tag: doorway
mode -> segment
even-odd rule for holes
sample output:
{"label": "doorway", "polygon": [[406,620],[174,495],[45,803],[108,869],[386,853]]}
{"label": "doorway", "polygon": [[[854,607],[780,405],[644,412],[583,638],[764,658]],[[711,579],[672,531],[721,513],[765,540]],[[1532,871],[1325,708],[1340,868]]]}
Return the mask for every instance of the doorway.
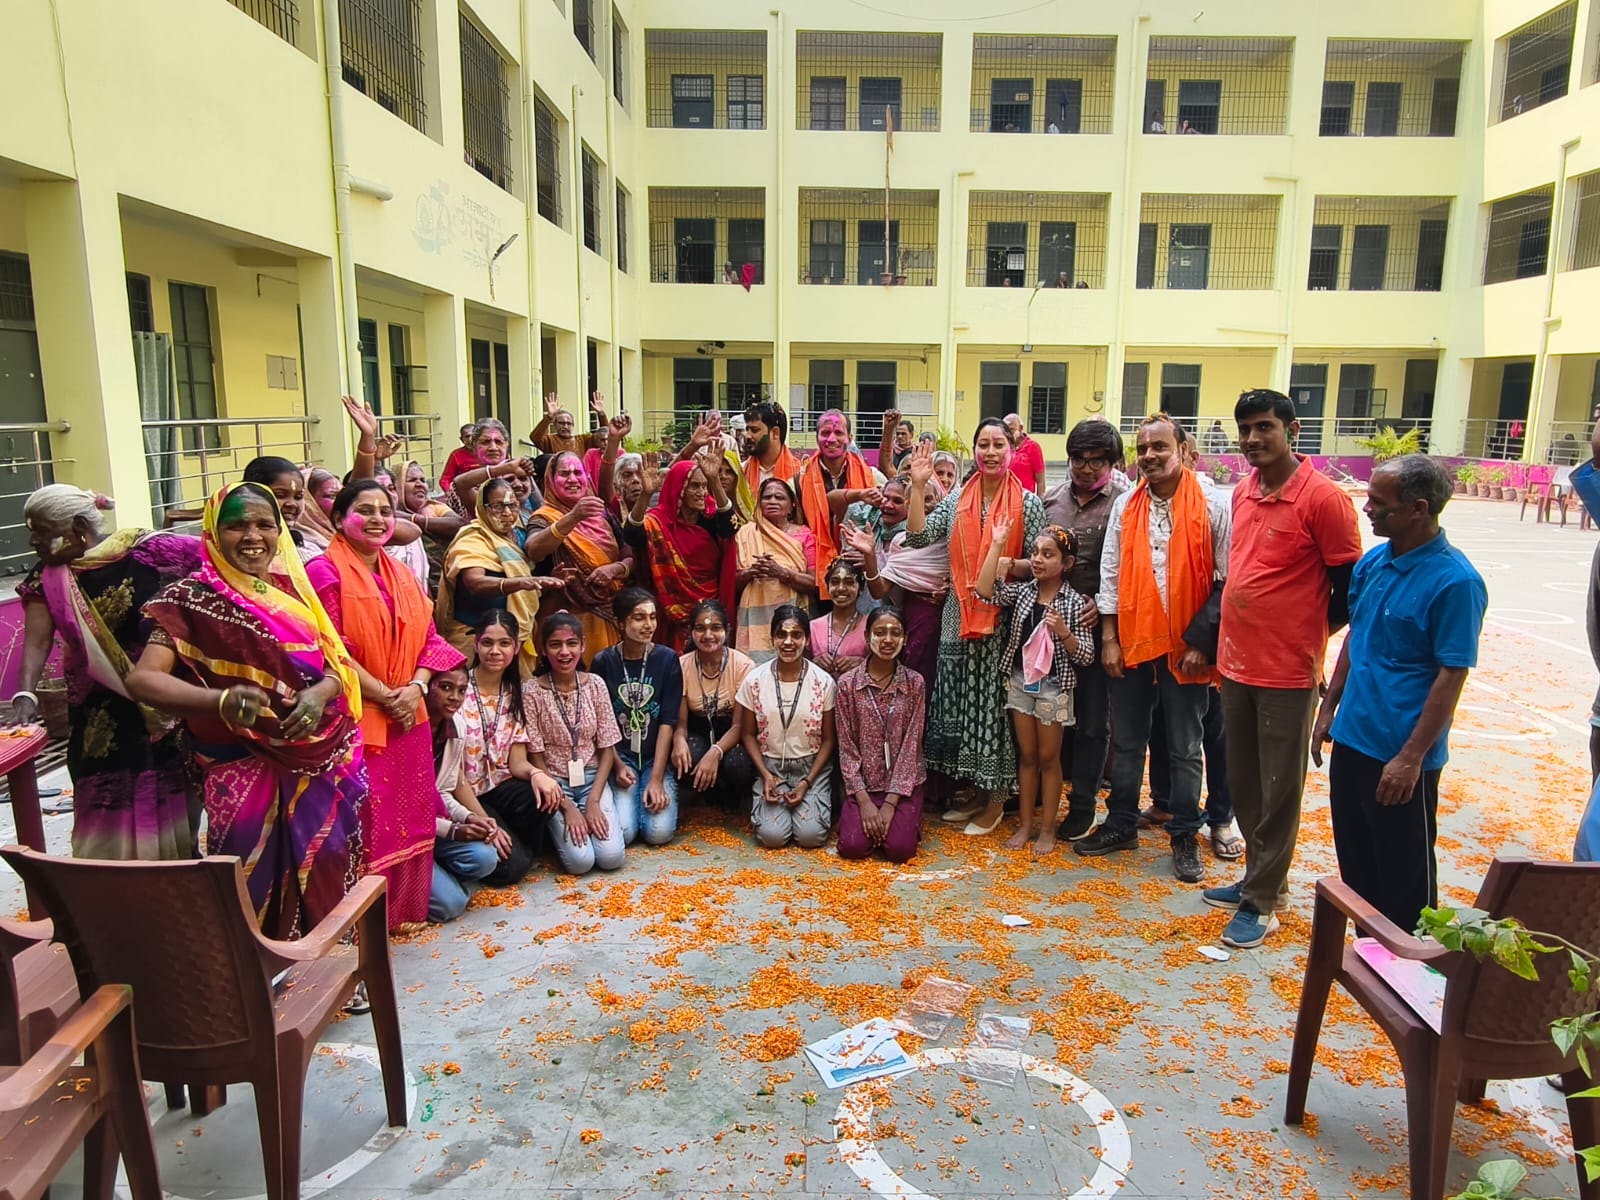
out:
{"label": "doorway", "polygon": [[859,361],[857,365],[857,393],[855,435],[858,444],[864,446],[870,443],[875,446],[882,427],[881,420],[869,420],[870,416],[884,413],[895,406],[897,391],[897,363],[893,361]]}
{"label": "doorway", "polygon": [[1161,383],[1161,409],[1182,425],[1190,437],[1196,437],[1201,382],[1202,366],[1198,364],[1165,363],[1162,368]]}
{"label": "doorway", "polygon": [[1206,290],[1208,283],[1211,226],[1207,224],[1185,224],[1170,226],[1166,285],[1168,290]]}
{"label": "doorway", "polygon": [[1326,364],[1299,363],[1292,365],[1289,394],[1294,404],[1300,427],[1294,449],[1308,455],[1321,454],[1323,442],[1323,423],[1327,386],[1328,368]]}

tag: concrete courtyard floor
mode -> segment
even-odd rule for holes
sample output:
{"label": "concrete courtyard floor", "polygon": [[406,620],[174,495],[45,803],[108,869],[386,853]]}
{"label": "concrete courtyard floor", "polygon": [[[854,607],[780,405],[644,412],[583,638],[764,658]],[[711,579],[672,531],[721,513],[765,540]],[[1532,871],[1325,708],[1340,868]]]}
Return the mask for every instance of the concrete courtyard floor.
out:
{"label": "concrete courtyard floor", "polygon": [[[674,845],[631,851],[620,873],[572,881],[542,869],[518,889],[482,893],[464,918],[394,944],[411,1094],[407,1129],[386,1131],[370,1021],[355,1017],[332,1026],[308,1085],[303,1194],[355,1199],[436,1193],[521,1198],[725,1195],[1300,1197],[1404,1195],[1408,1187],[1404,1098],[1396,1058],[1376,1028],[1336,990],[1301,1129],[1282,1124],[1284,1087],[1314,879],[1334,871],[1324,770],[1312,769],[1290,913],[1264,947],[1211,963],[1196,950],[1216,943],[1226,918],[1172,878],[1163,838],[1146,835],[1139,853],[1085,861],[1064,848],[1044,862],[1001,848],[1010,823],[988,839],[966,839],[930,817],[923,847],[909,869],[841,862],[832,851],[760,853],[737,818],[691,810]],[[1468,902],[1495,852],[1567,858],[1588,786],[1587,717],[1596,682],[1583,631],[1583,597],[1595,534],[1518,522],[1516,505],[1461,500],[1447,509],[1446,529],[1486,576],[1492,604],[1480,662],[1467,687],[1442,788],[1439,846],[1445,897]],[[901,1041],[920,1070],[829,1092],[797,1048],[869,1016],[892,1016],[914,984],[931,974],[974,984],[970,1003],[938,1042]],[[1487,1160],[1516,1155],[1531,1167],[1530,1195],[1576,1194],[1564,1113],[1544,1083],[1492,1086],[1493,1105],[1459,1108],[1450,1169],[1455,1191]],[[250,1089],[233,1087],[228,1105],[202,1120],[151,1099],[164,1185],[170,1194],[195,1200],[260,1195],[264,1182]],[[1029,1018],[1023,1073],[1011,1087],[964,1078],[962,1060],[982,1012]],[[71,816],[47,818],[51,847],[65,852]],[[0,876],[0,912],[20,908],[20,888]],[[1208,884],[1233,878],[1235,866],[1208,860]],[[75,1197],[81,1179],[74,1163],[55,1194]],[[1033,923],[1008,929],[1005,913]]]}

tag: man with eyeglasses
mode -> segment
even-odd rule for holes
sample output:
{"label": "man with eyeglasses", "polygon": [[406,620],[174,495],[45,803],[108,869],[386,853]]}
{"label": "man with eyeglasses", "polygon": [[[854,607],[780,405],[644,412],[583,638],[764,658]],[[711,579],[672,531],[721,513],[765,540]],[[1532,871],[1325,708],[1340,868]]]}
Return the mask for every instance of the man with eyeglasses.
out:
{"label": "man with eyeglasses", "polygon": [[[1069,585],[1090,599],[1099,591],[1101,556],[1113,501],[1130,486],[1126,478],[1112,467],[1124,461],[1123,441],[1116,427],[1102,418],[1091,417],[1075,425],[1066,439],[1070,468],[1068,479],[1043,495],[1047,522],[1072,530],[1078,539],[1078,554],[1068,574]],[[1094,657],[1089,665],[1078,667],[1075,701],[1076,723],[1062,740],[1062,776],[1071,782],[1067,813],[1057,832],[1061,840],[1078,840],[1090,833],[1095,825],[1096,797],[1104,770],[1109,743],[1108,678],[1101,664],[1098,629]]]}

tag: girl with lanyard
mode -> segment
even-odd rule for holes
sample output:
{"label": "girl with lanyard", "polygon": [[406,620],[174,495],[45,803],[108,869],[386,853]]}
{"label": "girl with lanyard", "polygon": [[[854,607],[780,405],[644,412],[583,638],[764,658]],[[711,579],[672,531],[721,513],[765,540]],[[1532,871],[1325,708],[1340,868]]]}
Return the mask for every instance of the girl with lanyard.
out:
{"label": "girl with lanyard", "polygon": [[839,679],[835,713],[845,800],[839,826],[839,857],[858,860],[878,848],[890,862],[904,863],[914,855],[919,839],[926,771],[922,746],[926,703],[925,684],[920,675],[899,662],[907,640],[902,614],[889,605],[878,605],[866,618],[865,633],[869,654],[865,662]]}
{"label": "girl with lanyard", "polygon": [[825,581],[833,607],[831,612],[810,622],[809,630],[810,652],[814,662],[836,680],[865,660],[867,649],[861,615],[857,606],[863,580],[861,569],[845,558],[839,556],[828,566]]}
{"label": "girl with lanyard", "polygon": [[524,690],[530,707],[528,733],[536,767],[554,776],[564,796],[549,820],[551,837],[564,871],[582,875],[595,868],[610,871],[622,867],[625,846],[608,781],[615,765],[615,747],[622,738],[602,679],[580,670],[584,648],[582,623],[570,613],[560,612],[547,617],[540,626],[538,640],[545,674]]}
{"label": "girl with lanyard", "polygon": [[675,834],[678,812],[678,777],[671,764],[671,752],[682,703],[683,677],[678,657],[670,648],[653,644],[658,618],[655,598],[642,588],[628,587],[615,596],[612,607],[623,641],[596,654],[590,668],[607,686],[621,734],[614,774],[615,796],[624,844],[631,844],[641,834],[649,845],[665,845]]}
{"label": "girl with lanyard", "polygon": [[691,796],[730,808],[748,798],[756,772],[743,744],[740,712],[734,700],[738,687],[755,665],[747,655],[728,645],[730,620],[720,601],[708,599],[696,603],[689,616],[691,650],[681,658],[682,695],[671,760],[683,787],[688,787]]}
{"label": "girl with lanyard", "polygon": [[767,848],[779,848],[790,843],[812,850],[824,844],[831,819],[831,785],[829,773],[835,742],[834,724],[835,684],[827,673],[804,657],[808,634],[805,613],[794,605],[782,605],[774,613],[770,629],[778,657],[750,671],[736,693],[746,750],[755,764],[758,777],[753,789],[752,822],[758,843]]}

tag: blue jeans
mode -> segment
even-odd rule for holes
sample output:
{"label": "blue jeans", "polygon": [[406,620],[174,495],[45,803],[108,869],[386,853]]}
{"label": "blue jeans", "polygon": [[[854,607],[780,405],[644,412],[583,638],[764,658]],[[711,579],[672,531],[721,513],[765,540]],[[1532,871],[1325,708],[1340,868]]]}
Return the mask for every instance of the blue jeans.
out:
{"label": "blue jeans", "polygon": [[[573,844],[569,838],[564,814],[559,808],[549,816],[549,836],[556,850],[562,869],[570,874],[583,875],[596,868],[605,871],[617,870],[623,865],[625,847],[612,789],[607,785],[603,789],[597,803],[606,820],[607,834],[602,840],[590,834],[581,846]],[[592,765],[585,769],[584,782],[575,788],[562,776],[555,777],[565,796],[582,812],[588,813],[588,796],[597,774]]]}
{"label": "blue jeans", "polygon": [[[1234,817],[1234,809],[1227,767],[1225,730],[1220,693],[1213,688],[1203,721],[1203,751],[1206,798],[1203,811],[1206,824],[1214,828],[1226,826]],[[1158,702],[1157,717],[1152,723],[1149,751],[1149,788],[1152,804],[1158,809],[1169,812],[1170,774],[1164,724]]]}
{"label": "blue jeans", "polygon": [[661,782],[668,801],[660,812],[647,811],[644,800],[654,762],[636,763],[629,751],[619,745],[617,749],[618,759],[635,772],[636,782],[632,789],[623,789],[612,783],[613,798],[625,845],[632,845],[641,834],[648,845],[663,845],[671,841],[676,831],[678,816],[678,781],[674,770],[668,765]]}
{"label": "blue jeans", "polygon": [[438,923],[454,920],[463,913],[470,898],[499,864],[499,857],[493,846],[483,841],[454,842],[436,838],[434,845],[434,859],[429,900],[429,920]]}
{"label": "blue jeans", "polygon": [[1135,831],[1146,757],[1158,696],[1167,740],[1171,788],[1169,801],[1172,819],[1166,828],[1172,837],[1196,834],[1201,824],[1200,797],[1203,770],[1202,761],[1203,720],[1213,689],[1207,684],[1184,684],[1173,675],[1164,657],[1124,669],[1124,677],[1110,681],[1113,738],[1112,785],[1105,827],[1121,834]]}

